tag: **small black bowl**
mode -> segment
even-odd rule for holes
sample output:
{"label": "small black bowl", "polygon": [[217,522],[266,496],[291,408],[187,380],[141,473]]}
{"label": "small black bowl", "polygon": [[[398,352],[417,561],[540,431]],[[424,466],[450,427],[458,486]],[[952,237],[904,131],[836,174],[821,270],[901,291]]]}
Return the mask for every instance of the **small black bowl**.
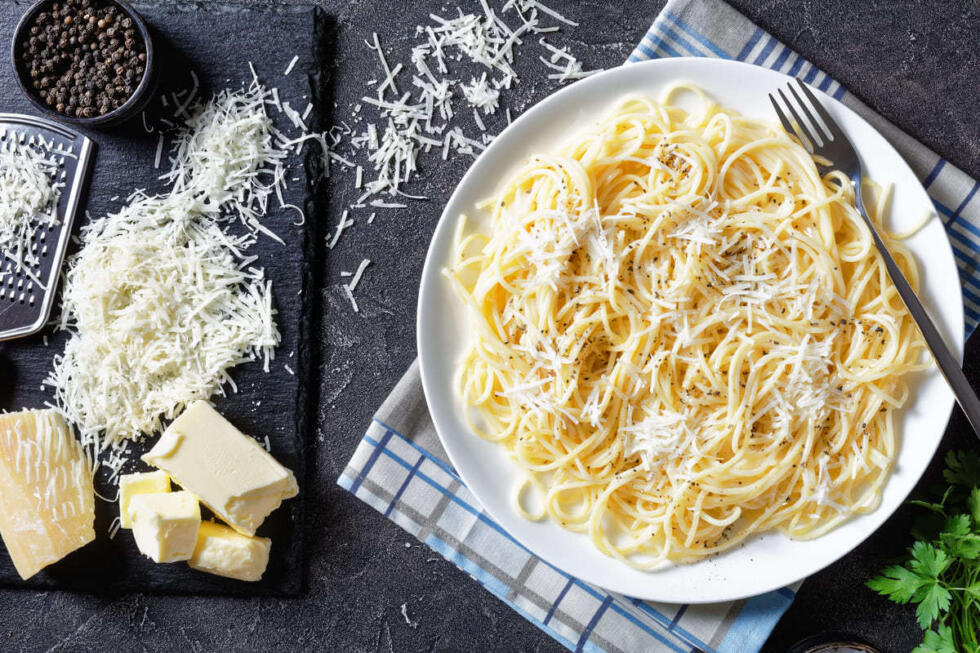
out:
{"label": "small black bowl", "polygon": [[834,631],[810,636],[796,643],[789,649],[788,653],[829,653],[833,652],[878,653],[878,650],[862,639],[848,633]]}
{"label": "small black bowl", "polygon": [[154,94],[157,76],[154,61],[154,50],[150,33],[146,22],[126,0],[102,0],[116,6],[133,21],[145,45],[146,63],[143,76],[135,91],[122,105],[106,114],[90,118],[69,117],[53,110],[43,103],[30,86],[28,74],[21,62],[18,53],[19,44],[37,14],[51,5],[56,0],[40,0],[29,8],[20,20],[14,32],[11,48],[11,58],[20,88],[36,109],[46,116],[59,121],[83,127],[102,128],[117,125],[134,117],[144,109]]}

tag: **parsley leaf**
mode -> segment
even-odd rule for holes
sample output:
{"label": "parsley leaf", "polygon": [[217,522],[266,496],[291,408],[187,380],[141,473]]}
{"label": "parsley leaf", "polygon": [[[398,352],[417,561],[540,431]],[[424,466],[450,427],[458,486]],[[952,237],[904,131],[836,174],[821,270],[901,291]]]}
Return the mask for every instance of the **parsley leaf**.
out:
{"label": "parsley leaf", "polygon": [[924,542],[919,541],[914,543],[913,547],[910,550],[913,560],[908,563],[910,569],[923,577],[935,580],[946,569],[950,561],[946,553],[932,545]]}
{"label": "parsley leaf", "polygon": [[944,478],[949,485],[938,500],[917,499],[909,502],[925,509],[916,522],[911,534],[916,540],[909,550],[909,558],[902,565],[892,565],[867,582],[868,587],[895,602],[916,604],[917,620],[923,630],[923,642],[912,653],[956,653],[960,651],[980,652],[980,531],[980,454],[970,451],[947,453]]}
{"label": "parsley leaf", "polygon": [[945,458],[947,468],[943,474],[946,481],[953,485],[962,485],[968,487],[975,486],[980,478],[980,455],[975,451],[950,451]]}
{"label": "parsley leaf", "polygon": [[947,519],[944,525],[944,534],[956,536],[961,536],[968,535],[971,531],[971,520],[969,515],[964,514],[960,514]]}
{"label": "parsley leaf", "polygon": [[942,534],[942,542],[944,547],[952,556],[969,560],[976,560],[980,555],[980,535],[972,534],[961,536],[954,536],[947,533]]}
{"label": "parsley leaf", "polygon": [[939,617],[941,612],[947,612],[952,598],[950,592],[936,582],[922,584],[913,595],[912,599],[919,603],[916,610],[916,615],[921,628],[926,629]]}
{"label": "parsley leaf", "polygon": [[973,487],[968,499],[967,500],[967,506],[970,511],[975,527],[980,527],[980,487]]}
{"label": "parsley leaf", "polygon": [[940,536],[943,547],[951,556],[972,560],[980,557],[980,534],[973,533],[970,515],[960,514],[946,520],[944,529]]}
{"label": "parsley leaf", "polygon": [[957,651],[952,630],[949,626],[940,625],[938,631],[930,630],[925,632],[923,644],[915,648],[911,653],[957,653]]}
{"label": "parsley leaf", "polygon": [[895,565],[885,569],[880,576],[874,577],[867,582],[867,586],[878,593],[886,596],[893,601],[904,604],[909,602],[914,594],[920,587],[923,582],[919,575],[901,566]]}

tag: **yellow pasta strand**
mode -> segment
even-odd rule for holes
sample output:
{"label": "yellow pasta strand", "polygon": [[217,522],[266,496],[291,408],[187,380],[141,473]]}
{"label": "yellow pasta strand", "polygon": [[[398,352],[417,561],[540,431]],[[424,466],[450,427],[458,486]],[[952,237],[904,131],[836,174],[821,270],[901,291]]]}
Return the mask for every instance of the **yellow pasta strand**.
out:
{"label": "yellow pasta strand", "polygon": [[[729,549],[755,533],[776,530],[794,538],[816,538],[855,514],[874,510],[897,451],[894,411],[909,397],[902,375],[929,365],[921,337],[896,292],[857,210],[850,180],[836,171],[821,177],[811,156],[779,128],[722,108],[694,87],[678,84],[659,100],[631,97],[556,154],[535,155],[488,205],[493,217],[486,232],[459,232],[454,263],[445,271],[466,306],[473,341],[459,364],[459,385],[473,430],[502,445],[529,476],[514,495],[517,502],[538,492],[542,510],[516,507],[525,518],[549,517],[570,530],[588,533],[598,550],[640,568],[656,568],[666,561],[689,562]],[[888,245],[914,287],[919,283],[914,259],[901,243],[889,237]],[[696,93],[701,107],[690,113],[672,102],[678,93]]]}

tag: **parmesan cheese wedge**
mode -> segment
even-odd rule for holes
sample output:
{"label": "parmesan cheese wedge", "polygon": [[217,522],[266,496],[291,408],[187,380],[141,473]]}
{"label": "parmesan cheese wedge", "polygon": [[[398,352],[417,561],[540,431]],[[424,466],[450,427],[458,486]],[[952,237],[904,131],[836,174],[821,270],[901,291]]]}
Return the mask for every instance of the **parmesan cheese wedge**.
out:
{"label": "parmesan cheese wedge", "polygon": [[26,580],[48,565],[56,562],[94,539],[94,492],[92,466],[60,414],[52,410],[43,410],[0,415],[0,533],[19,575]]}
{"label": "parmesan cheese wedge", "polygon": [[185,490],[193,494],[220,518],[240,533],[252,536],[270,513],[280,506],[281,502],[298,494],[298,486],[292,472],[277,462],[257,441],[243,434],[206,402],[197,400],[167,428],[156,445],[142,457],[145,462],[165,471]]}

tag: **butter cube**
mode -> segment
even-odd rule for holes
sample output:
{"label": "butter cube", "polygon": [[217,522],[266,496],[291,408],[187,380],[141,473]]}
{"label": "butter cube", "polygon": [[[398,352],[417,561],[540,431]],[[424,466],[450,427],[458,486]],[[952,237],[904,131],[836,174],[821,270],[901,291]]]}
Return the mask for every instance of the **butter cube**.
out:
{"label": "butter cube", "polygon": [[158,563],[190,560],[196,544],[198,531],[201,525],[200,508],[196,498],[188,492],[181,492],[156,493],[136,495],[132,499],[130,507],[133,534],[139,549],[142,553]]}
{"label": "butter cube", "polygon": [[242,433],[204,401],[196,401],[168,427],[154,447],[142,457],[144,461],[168,473],[183,489],[192,493],[221,519],[240,533],[252,536],[267,516],[285,500],[298,494],[298,487],[293,473],[280,464],[256,441]]}
{"label": "butter cube", "polygon": [[133,497],[140,494],[159,493],[169,493],[171,489],[170,478],[165,472],[157,471],[146,473],[134,473],[121,476],[119,481],[120,493],[120,524],[122,528],[132,528],[132,519],[130,513],[130,507]]}
{"label": "butter cube", "polygon": [[243,535],[224,525],[209,521],[202,523],[197,538],[197,543],[192,556],[188,563],[193,568],[200,571],[235,579],[252,582],[260,580],[268,564],[271,545],[271,539]]}

